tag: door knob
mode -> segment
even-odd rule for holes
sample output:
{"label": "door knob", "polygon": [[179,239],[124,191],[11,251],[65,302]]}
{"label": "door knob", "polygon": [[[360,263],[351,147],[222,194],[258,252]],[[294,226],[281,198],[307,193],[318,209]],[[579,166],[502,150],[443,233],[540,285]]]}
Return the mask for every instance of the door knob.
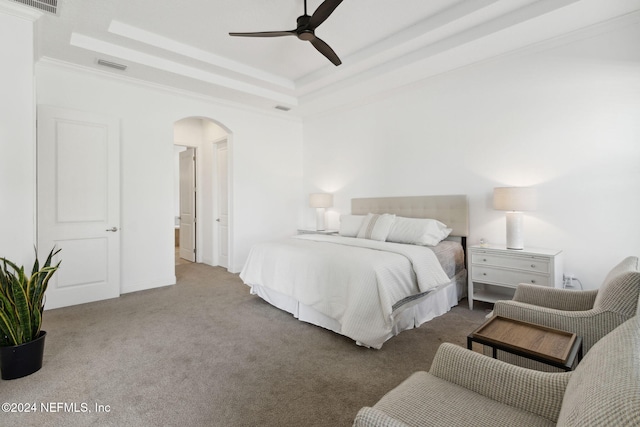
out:
{"label": "door knob", "polygon": [[110,232],[114,232],[118,231],[118,228],[114,226],[115,227],[109,228],[111,229],[107,229],[104,231]]}

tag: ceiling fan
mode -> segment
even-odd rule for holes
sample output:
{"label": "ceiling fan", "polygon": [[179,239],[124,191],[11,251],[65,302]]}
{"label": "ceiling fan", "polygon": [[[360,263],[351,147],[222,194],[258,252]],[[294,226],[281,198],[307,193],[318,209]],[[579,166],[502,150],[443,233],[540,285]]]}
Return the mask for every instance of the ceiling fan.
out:
{"label": "ceiling fan", "polygon": [[315,35],[315,29],[323,23],[343,0],[325,0],[310,17],[307,13],[307,1],[304,0],[304,15],[297,18],[297,26],[296,30],[284,31],[250,32],[246,33],[230,32],[229,36],[256,37],[267,37],[296,36],[301,40],[310,42],[315,48],[335,65],[337,66],[342,63],[338,56],[329,45]]}

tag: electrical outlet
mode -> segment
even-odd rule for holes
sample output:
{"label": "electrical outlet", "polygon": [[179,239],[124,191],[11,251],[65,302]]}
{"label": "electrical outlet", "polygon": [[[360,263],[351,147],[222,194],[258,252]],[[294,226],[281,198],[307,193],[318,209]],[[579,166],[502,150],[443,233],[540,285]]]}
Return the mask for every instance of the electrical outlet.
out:
{"label": "electrical outlet", "polygon": [[573,274],[569,273],[563,273],[563,288],[572,288],[573,286],[572,282],[574,279]]}

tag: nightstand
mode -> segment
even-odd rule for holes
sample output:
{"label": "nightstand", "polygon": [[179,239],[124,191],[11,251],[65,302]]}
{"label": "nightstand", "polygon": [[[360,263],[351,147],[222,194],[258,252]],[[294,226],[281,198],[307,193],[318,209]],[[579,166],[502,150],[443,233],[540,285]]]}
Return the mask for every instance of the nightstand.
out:
{"label": "nightstand", "polygon": [[468,248],[470,260],[469,265],[468,294],[469,308],[473,309],[474,300],[494,303],[498,300],[511,300],[519,283],[524,283],[542,286],[562,288],[562,251],[553,249],[529,248],[522,250],[512,250],[500,245],[490,245],[486,246],[474,245]]}
{"label": "nightstand", "polygon": [[323,234],[325,235],[338,234],[338,230],[324,230],[304,229],[298,229],[298,234]]}

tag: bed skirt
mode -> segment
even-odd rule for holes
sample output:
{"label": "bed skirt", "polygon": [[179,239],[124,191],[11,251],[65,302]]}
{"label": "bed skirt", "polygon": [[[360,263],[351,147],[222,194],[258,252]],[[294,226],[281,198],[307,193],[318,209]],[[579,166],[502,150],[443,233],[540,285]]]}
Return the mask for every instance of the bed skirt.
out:
{"label": "bed skirt", "polygon": [[[392,314],[392,325],[386,336],[380,338],[380,342],[384,342],[403,331],[417,327],[434,318],[442,315],[458,304],[459,300],[465,297],[467,293],[467,271],[463,269],[456,274],[450,283],[441,286],[418,298],[409,301],[395,308]],[[293,315],[298,320],[328,329],[341,335],[345,335],[342,331],[341,324],[336,320],[321,313],[314,309],[299,302],[292,297],[259,285],[251,285],[251,293],[258,296],[270,304]],[[365,345],[355,340],[358,345]]]}

